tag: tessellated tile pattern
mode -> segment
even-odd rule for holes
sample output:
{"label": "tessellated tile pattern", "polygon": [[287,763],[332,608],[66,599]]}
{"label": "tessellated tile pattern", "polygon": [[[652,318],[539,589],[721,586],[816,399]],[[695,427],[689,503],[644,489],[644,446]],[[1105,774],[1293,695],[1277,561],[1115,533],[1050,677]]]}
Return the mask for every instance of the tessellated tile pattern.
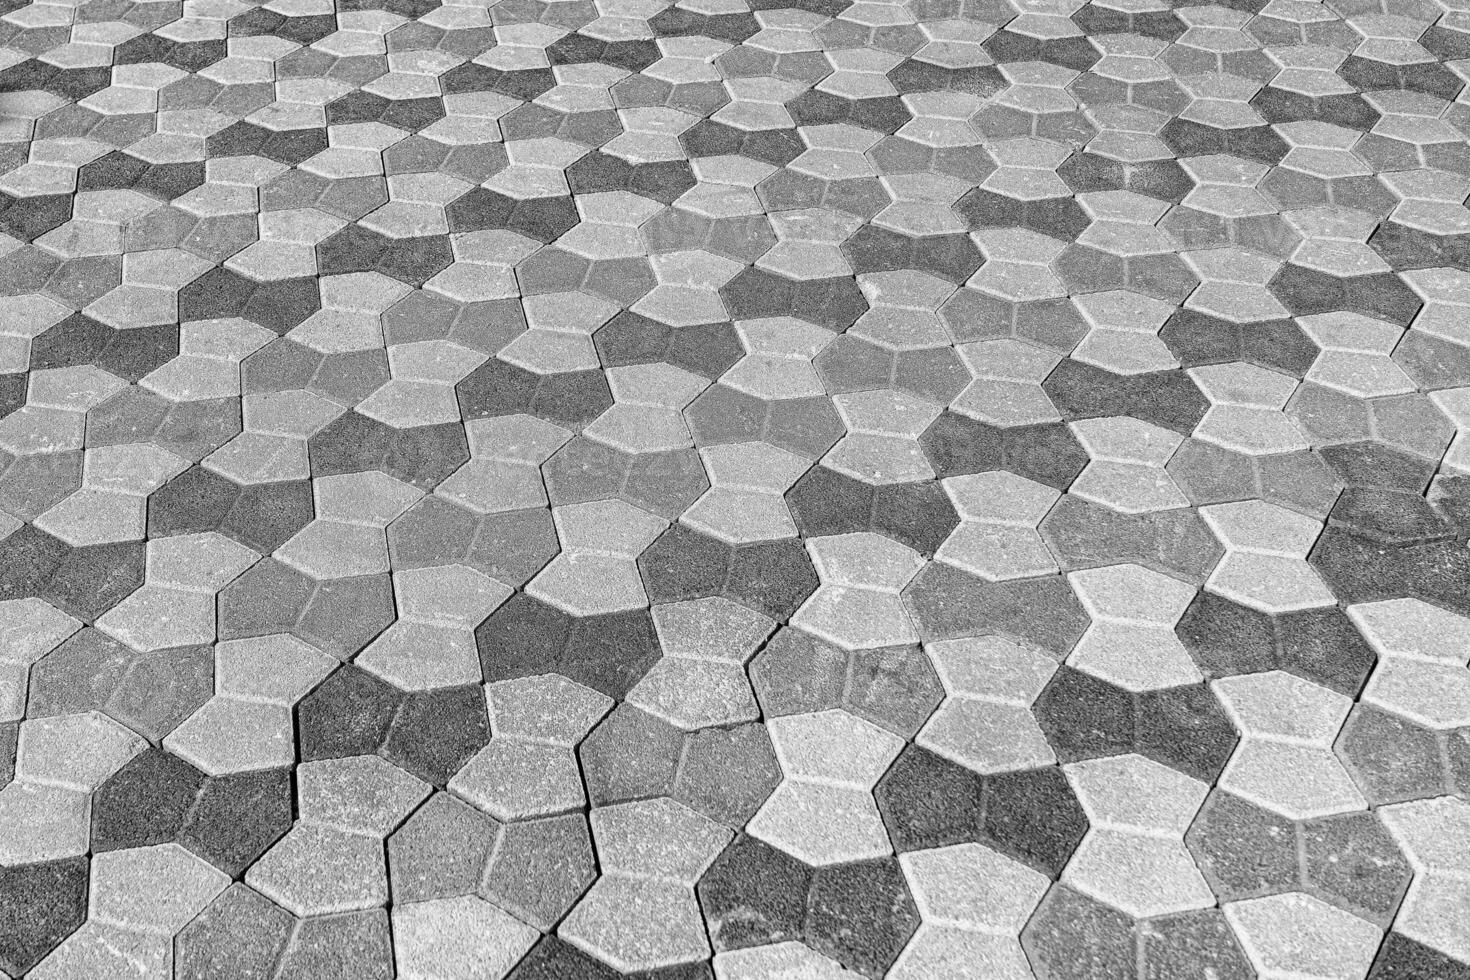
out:
{"label": "tessellated tile pattern", "polygon": [[1470,980],[1470,2],[1447,0],[0,0],[0,980],[837,980]]}

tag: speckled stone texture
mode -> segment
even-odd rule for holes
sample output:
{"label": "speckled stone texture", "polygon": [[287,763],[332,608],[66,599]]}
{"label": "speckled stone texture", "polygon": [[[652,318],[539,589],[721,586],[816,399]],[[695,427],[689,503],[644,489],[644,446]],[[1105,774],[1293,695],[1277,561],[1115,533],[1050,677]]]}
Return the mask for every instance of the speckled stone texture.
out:
{"label": "speckled stone texture", "polygon": [[0,980],[1252,980],[1470,980],[1470,1],[1438,0],[0,0]]}

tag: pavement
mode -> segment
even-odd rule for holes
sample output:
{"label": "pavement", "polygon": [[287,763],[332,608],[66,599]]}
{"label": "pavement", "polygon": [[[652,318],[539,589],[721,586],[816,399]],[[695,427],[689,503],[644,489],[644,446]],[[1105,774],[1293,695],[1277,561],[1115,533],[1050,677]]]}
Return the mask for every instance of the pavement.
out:
{"label": "pavement", "polygon": [[1470,8],[1464,0],[132,0],[0,0],[0,977],[42,980],[880,980],[1467,980],[1470,961]]}

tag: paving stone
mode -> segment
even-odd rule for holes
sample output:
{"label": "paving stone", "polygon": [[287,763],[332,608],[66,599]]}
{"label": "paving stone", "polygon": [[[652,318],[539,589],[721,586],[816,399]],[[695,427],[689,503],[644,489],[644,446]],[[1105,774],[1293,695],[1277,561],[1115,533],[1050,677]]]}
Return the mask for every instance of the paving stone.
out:
{"label": "paving stone", "polygon": [[591,839],[585,818],[578,813],[517,822],[505,826],[488,864],[478,893],[500,907],[510,910],[522,920],[547,931],[567,913],[592,883],[597,872]]}
{"label": "paving stone", "polygon": [[235,883],[226,888],[198,917],[181,930],[175,942],[175,975],[192,978],[210,976],[212,971],[227,969],[244,978],[266,978],[272,976],[291,934],[293,922],[288,914],[243,884]]}
{"label": "paving stone", "polygon": [[1130,919],[1125,915],[1062,885],[1054,889],[1022,933],[1021,942],[1031,959],[1055,975],[1069,977],[1095,977],[1130,974],[1136,967],[1136,948]]}
{"label": "paving stone", "polygon": [[478,886],[491,850],[498,839],[499,825],[447,794],[438,793],[423,805],[388,840],[388,864],[395,901],[414,902],[473,893]]}
{"label": "paving stone", "polygon": [[622,971],[649,969],[703,959],[709,949],[692,886],[729,839],[728,832],[672,800],[606,806],[593,813],[593,832],[603,873],[558,929],[559,935]]}
{"label": "paving stone", "polygon": [[342,977],[387,978],[393,976],[391,937],[388,915],[382,910],[316,917],[303,920],[298,924],[290,945],[282,957],[276,976],[296,978],[314,977],[333,978]]}
{"label": "paving stone", "polygon": [[[1363,808],[1365,802],[1329,747],[1350,707],[1346,698],[1285,673],[1276,671],[1216,681],[1213,686],[1242,737],[1219,784],[1287,817],[1298,819]],[[1285,771],[1272,757],[1292,758],[1291,780],[1284,779]]]}
{"label": "paving stone", "polygon": [[940,680],[926,656],[917,647],[893,647],[845,652],[801,630],[789,628],[779,631],[750,663],[750,676],[763,711],[774,716],[839,707],[906,738],[925,722],[943,695]]}
{"label": "paving stone", "polygon": [[456,898],[441,898],[395,906],[392,917],[395,958],[398,975],[406,977],[425,977],[505,976],[539,936],[539,932],[479,898],[469,895]]}
{"label": "paving stone", "polygon": [[[1283,895],[1231,903],[1225,906],[1225,914],[1255,968],[1266,973],[1289,971],[1324,977],[1365,975],[1381,937],[1380,930],[1365,922],[1302,893],[1288,893]],[[1325,958],[1320,951],[1322,943],[1330,944],[1331,953]]]}
{"label": "paving stone", "polygon": [[1379,924],[1385,923],[1392,910],[1396,910],[1412,874],[1408,862],[1375,814],[1357,813],[1310,822],[1301,829],[1304,848],[1305,881],[1361,916]]}
{"label": "paving stone", "polygon": [[[767,723],[785,779],[750,822],[749,832],[817,866],[881,856],[891,848],[870,791],[901,747],[898,738],[839,709],[818,713],[786,716]],[[817,812],[825,813],[821,820],[812,820]]]}
{"label": "paving stone", "polygon": [[1207,583],[1207,588],[1264,612],[1284,612],[1333,604],[1334,596],[1304,559],[1320,530],[1316,523],[1277,505],[1257,501],[1204,507],[1200,511],[1227,551]]}
{"label": "paving stone", "polygon": [[[1074,889],[1137,918],[1209,907],[1212,896],[1183,845],[1183,835],[1203,799],[1203,785],[1137,755],[1070,764],[1065,770],[1092,825],[1062,879]],[[1105,798],[1095,795],[1100,791],[1115,795]]]}
{"label": "paving stone", "polygon": [[555,674],[500,682],[487,687],[493,737],[450,782],[450,789],[500,820],[551,815],[581,807],[585,796],[572,750],[610,707],[611,700]]}
{"label": "paving stone", "polygon": [[[94,858],[89,893],[89,921],[106,923],[129,931],[173,937],[228,885],[228,877],[175,843],[110,852]],[[155,884],[160,888],[156,897],[149,897],[147,890]]]}
{"label": "paving stone", "polygon": [[780,784],[780,768],[769,734],[758,724],[744,724],[733,728],[708,728],[686,736],[684,752],[674,786],[674,797],[699,813],[732,828],[742,827]]}
{"label": "paving stone", "polygon": [[87,858],[79,856],[43,863],[11,865],[0,874],[0,888],[5,910],[4,946],[6,951],[2,965],[7,972],[20,976],[45,957],[85,920],[89,871]]}
{"label": "paving stone", "polygon": [[1190,586],[1137,565],[1121,565],[1069,573],[1069,583],[1093,621],[1067,659],[1071,666],[1130,690],[1138,691],[1191,684],[1201,679],[1172,630],[1194,593]]}
{"label": "paving stone", "polygon": [[1469,678],[1459,657],[1459,640],[1467,621],[1417,600],[1408,599],[1356,605],[1348,613],[1380,657],[1364,694],[1364,701],[1434,731],[1465,725],[1459,706],[1462,696],[1457,693]]}
{"label": "paving stone", "polygon": [[844,968],[834,960],[796,940],[718,953],[714,959],[719,976],[739,980],[751,980],[755,978],[785,973],[812,977],[818,980],[847,980],[864,975]]}
{"label": "paving stone", "polygon": [[912,889],[923,922],[894,967],[896,976],[923,976],[939,970],[958,976],[1024,976],[1030,971],[1017,935],[1050,884],[1043,876],[975,843],[906,854],[899,859]]}
{"label": "paving stone", "polygon": [[816,872],[808,899],[805,932],[809,946],[867,976],[883,971],[893,960],[917,927],[919,917],[905,880],[895,860],[888,858],[838,866]]}
{"label": "paving stone", "polygon": [[700,879],[696,890],[711,931],[711,939],[717,951],[746,949],[796,940],[801,936],[805,909],[804,898],[811,884],[812,870],[800,861],[754,837],[740,835],[728,846]]}
{"label": "paving stone", "polygon": [[1045,655],[996,637],[939,641],[926,648],[945,687],[946,698],[918,735],[916,743],[982,774],[1040,767],[1054,763],[1056,759],[1030,709],[1056,667],[1053,661]]}
{"label": "paving stone", "polygon": [[1466,943],[1455,923],[1455,909],[1464,891],[1467,874],[1465,861],[1450,848],[1445,847],[1439,835],[1466,822],[1467,812],[1463,801],[1454,796],[1397,804],[1382,811],[1382,818],[1390,833],[1403,850],[1415,874],[1395,922],[1395,931],[1459,962],[1466,962]]}

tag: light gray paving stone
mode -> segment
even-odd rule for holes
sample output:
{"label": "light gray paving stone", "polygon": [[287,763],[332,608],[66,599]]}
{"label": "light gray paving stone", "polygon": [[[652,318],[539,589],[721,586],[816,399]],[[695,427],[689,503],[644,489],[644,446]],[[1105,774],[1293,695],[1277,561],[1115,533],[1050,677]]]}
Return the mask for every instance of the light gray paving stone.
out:
{"label": "light gray paving stone", "polygon": [[1220,777],[1219,785],[1284,817],[1299,819],[1366,808],[1367,803],[1331,748],[1351,707],[1351,699],[1280,670],[1219,679],[1211,686],[1242,737]]}
{"label": "light gray paving stone", "polygon": [[873,798],[872,789],[902,747],[900,738],[839,708],[826,711],[768,719],[767,726],[785,778],[750,821],[747,831],[808,863],[822,866],[891,854],[892,846]]}
{"label": "light gray paving stone", "polygon": [[1195,587],[1138,565],[1128,564],[1070,572],[1066,579],[1092,621],[1069,655],[1067,664],[1131,691],[1147,691],[1196,683],[1203,679],[1192,658],[1173,630],[1196,593]]}
{"label": "light gray paving stone", "polygon": [[1381,931],[1369,923],[1307,894],[1292,892],[1275,896],[1230,903],[1224,906],[1225,915],[1253,966],[1264,975],[1293,975],[1334,980],[1365,976],[1381,939]]}
{"label": "light gray paving stone", "polygon": [[946,697],[915,738],[916,743],[981,774],[1042,767],[1057,760],[1030,708],[1056,670],[1054,659],[996,636],[937,641],[924,648],[943,684]]}
{"label": "light gray paving stone", "polygon": [[920,570],[923,563],[916,551],[885,537],[867,531],[827,537],[809,538],[805,543],[822,585],[792,617],[792,624],[846,649],[869,648],[916,642],[918,638],[898,595]]}
{"label": "light gray paving stone", "polygon": [[969,843],[901,855],[900,862],[923,921],[889,974],[897,978],[931,976],[1029,978],[1032,970],[1019,943],[1019,934],[1050,885],[1045,876],[980,845]]}
{"label": "light gray paving stone", "polygon": [[458,980],[472,978],[502,978],[509,972],[540,935],[538,931],[476,896],[467,895],[454,898],[443,898],[395,906],[392,915],[395,960],[400,977],[418,980]]}
{"label": "light gray paving stone", "polygon": [[1470,945],[1464,933],[1461,912],[1470,883],[1470,863],[1457,843],[1470,821],[1470,807],[1459,797],[1442,797],[1387,806],[1378,811],[1386,827],[1404,852],[1415,874],[1394,922],[1394,930],[1462,962],[1470,958]]}
{"label": "light gray paving stone", "polygon": [[1062,876],[1065,883],[1079,891],[1137,918],[1210,907],[1215,898],[1184,845],[1183,837],[1209,789],[1202,783],[1140,755],[1132,754],[1065,765],[1064,770],[1091,824]]}
{"label": "light gray paving stone", "polygon": [[603,874],[558,928],[559,935],[620,970],[648,969],[704,959],[710,951],[692,886],[727,843],[730,832],[669,798],[595,809],[591,822]]}

